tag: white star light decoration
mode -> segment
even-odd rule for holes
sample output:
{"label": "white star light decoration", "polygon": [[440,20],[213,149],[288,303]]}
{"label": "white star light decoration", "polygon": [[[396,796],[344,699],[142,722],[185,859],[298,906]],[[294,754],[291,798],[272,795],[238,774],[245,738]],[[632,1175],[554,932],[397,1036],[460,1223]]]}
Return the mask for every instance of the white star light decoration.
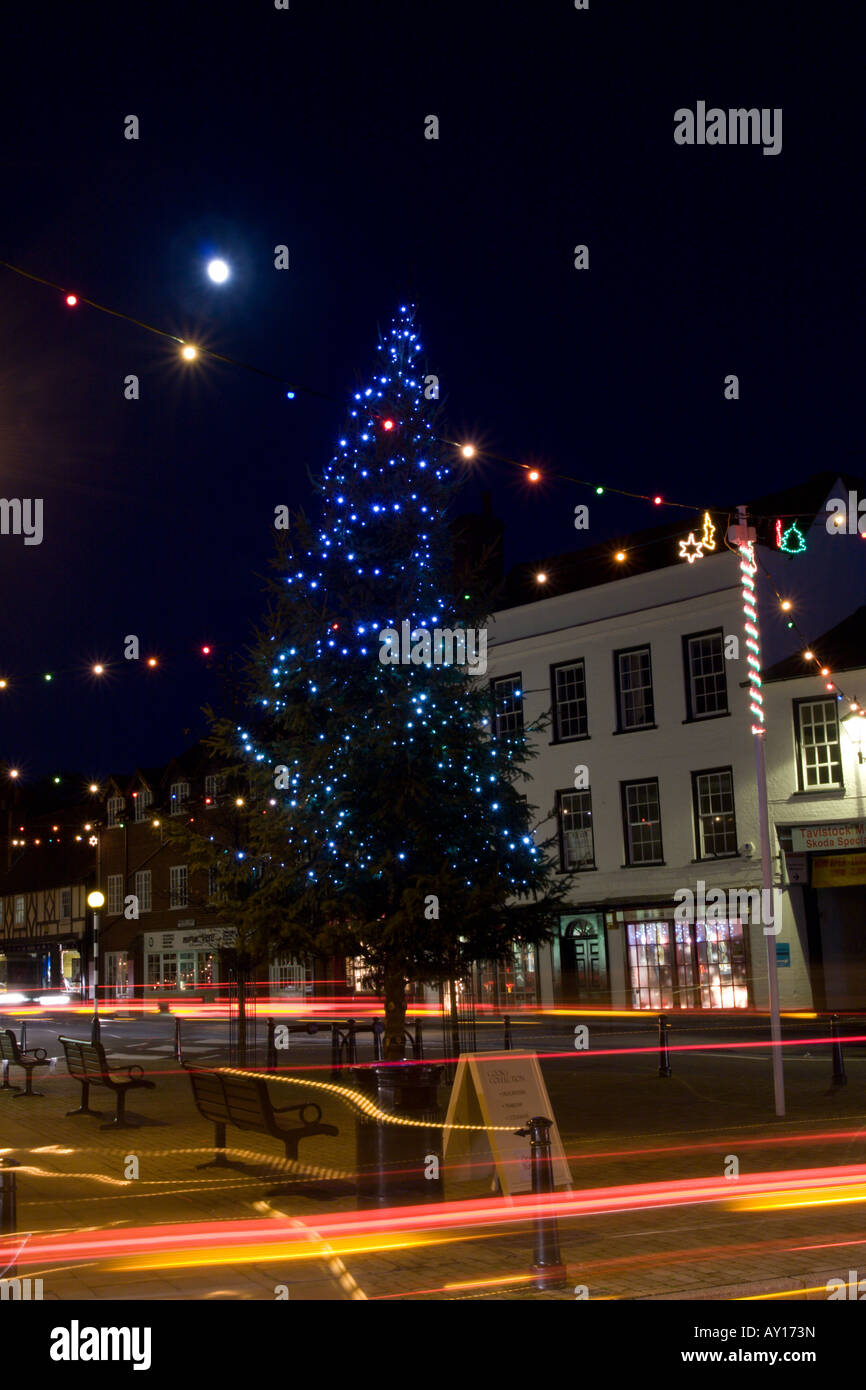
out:
{"label": "white star light decoration", "polygon": [[711,520],[709,513],[705,512],[703,520],[703,531],[700,541],[696,537],[694,532],[690,532],[687,539],[679,541],[679,557],[687,560],[690,565],[696,560],[703,557],[705,550],[714,550],[716,546],[715,534],[716,529]]}

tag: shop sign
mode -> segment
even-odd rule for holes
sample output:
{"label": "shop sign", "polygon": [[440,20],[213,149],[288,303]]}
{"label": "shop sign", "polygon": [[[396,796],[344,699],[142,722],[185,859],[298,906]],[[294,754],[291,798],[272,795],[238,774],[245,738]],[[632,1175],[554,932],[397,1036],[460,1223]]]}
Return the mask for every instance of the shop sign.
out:
{"label": "shop sign", "polygon": [[786,866],[788,881],[792,884],[808,884],[808,862],[806,854],[787,854],[786,859]]}
{"label": "shop sign", "polygon": [[841,855],[828,855],[815,858],[812,865],[812,887],[852,886],[866,884],[866,854],[856,853]]}
{"label": "shop sign", "polygon": [[848,823],[813,824],[805,826],[796,826],[792,828],[792,850],[797,851],[805,851],[809,852],[831,850],[866,849],[866,823],[862,822]]}
{"label": "shop sign", "polygon": [[148,951],[171,951],[197,949],[208,949],[213,950],[234,945],[236,940],[236,929],[232,927],[217,927],[217,928],[145,934],[145,946]]}

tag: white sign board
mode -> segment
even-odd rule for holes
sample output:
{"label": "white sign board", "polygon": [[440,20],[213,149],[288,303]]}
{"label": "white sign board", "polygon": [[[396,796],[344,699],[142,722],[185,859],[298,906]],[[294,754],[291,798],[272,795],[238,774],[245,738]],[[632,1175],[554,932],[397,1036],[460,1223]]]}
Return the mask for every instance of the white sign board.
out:
{"label": "white sign board", "polygon": [[[447,1177],[464,1182],[489,1176],[494,1168],[504,1194],[532,1191],[532,1169],[529,1136],[519,1137],[514,1133],[538,1115],[553,1120],[550,1132],[554,1187],[571,1189],[571,1175],[536,1054],[464,1054],[459,1060],[445,1121],[443,1151]],[[455,1128],[459,1125],[475,1126],[474,1130]]]}
{"label": "white sign board", "polygon": [[853,823],[835,823],[815,824],[792,828],[792,850],[797,851],[814,851],[837,850],[866,848],[866,823],[861,822]]}
{"label": "white sign board", "polygon": [[187,930],[147,934],[145,938],[147,950],[168,952],[168,951],[211,950],[223,947],[232,947],[236,941],[236,927],[203,928],[196,930],[193,923]]}
{"label": "white sign board", "polygon": [[786,854],[785,859],[788,881],[792,884],[803,884],[808,883],[808,863],[806,854]]}

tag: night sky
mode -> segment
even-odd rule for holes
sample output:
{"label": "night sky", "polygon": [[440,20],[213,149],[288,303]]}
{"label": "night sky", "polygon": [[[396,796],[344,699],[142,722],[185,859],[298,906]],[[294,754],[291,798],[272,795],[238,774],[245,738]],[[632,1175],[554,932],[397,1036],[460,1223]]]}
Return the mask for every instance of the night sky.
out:
{"label": "night sky", "polygon": [[[448,431],[501,455],[629,490],[724,508],[830,468],[859,471],[862,384],[861,86],[847,7],[604,3],[578,13],[571,1],[359,4],[293,0],[287,13],[262,0],[238,5],[17,6],[4,16],[0,258],[136,318],[310,388],[289,402],[277,381],[212,361],[183,366],[172,343],[0,268],[0,496],[45,499],[43,544],[0,535],[0,758],[31,777],[72,766],[90,778],[168,760],[205,729],[199,706],[219,696],[216,663],[198,655],[205,642],[221,657],[244,642],[261,609],[260,578],[271,554],[274,506],[311,507],[309,476],[330,458],[357,375],[370,367],[378,328],[407,297],[416,301],[430,369],[440,375]],[[462,507],[476,509],[484,486],[505,521],[508,565],[656,522],[657,511],[609,495],[592,507],[589,533],[574,532],[573,507],[591,494],[569,482],[529,490],[519,469],[484,460],[473,469]],[[676,108],[711,105],[783,108],[783,152],[767,157],[759,147],[680,147],[672,139]],[[121,659],[127,633],[161,659],[158,671]],[[231,281],[212,286],[204,265],[216,253],[232,265]],[[741,400],[723,399],[724,376],[739,375]],[[290,270],[273,269],[274,245],[289,245]],[[124,400],[123,378],[139,375],[141,400]],[[576,244],[590,246],[590,270],[573,269]],[[140,140],[123,139],[126,115],[140,117]],[[440,140],[424,140],[426,115],[440,117]],[[112,665],[102,683],[87,673],[97,659]]]}

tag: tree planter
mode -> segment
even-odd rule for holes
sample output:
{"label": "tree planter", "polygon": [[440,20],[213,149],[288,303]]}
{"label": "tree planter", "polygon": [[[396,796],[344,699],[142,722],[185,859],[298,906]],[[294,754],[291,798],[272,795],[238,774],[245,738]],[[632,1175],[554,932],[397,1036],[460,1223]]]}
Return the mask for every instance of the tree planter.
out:
{"label": "tree planter", "polygon": [[351,1074],[354,1086],[368,1095],[381,1109],[414,1121],[431,1121],[429,1126],[404,1126],[359,1115],[356,1122],[358,1185],[358,1205],[363,1207],[417,1204],[442,1201],[442,1128],[443,1112],[438,1100],[438,1087],[444,1069],[439,1065],[410,1065],[396,1063],[355,1069]]}

